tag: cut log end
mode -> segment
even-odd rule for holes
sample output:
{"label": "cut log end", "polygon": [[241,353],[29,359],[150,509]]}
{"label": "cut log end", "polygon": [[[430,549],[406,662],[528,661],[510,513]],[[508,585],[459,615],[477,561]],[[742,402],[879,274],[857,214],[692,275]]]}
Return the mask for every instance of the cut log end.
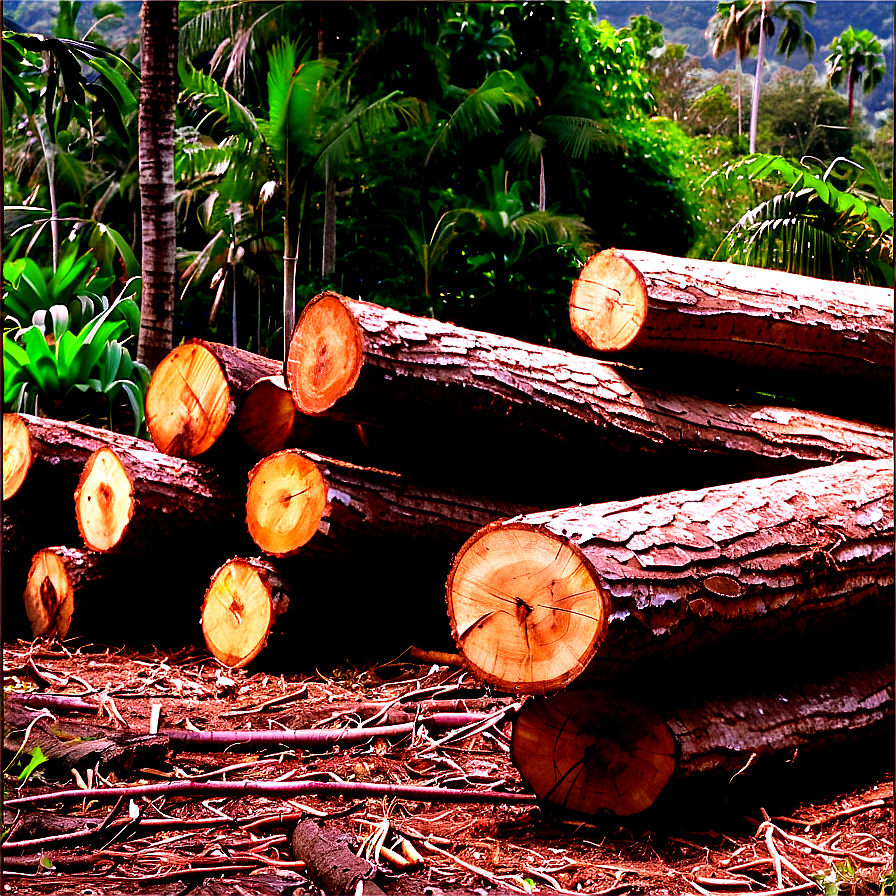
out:
{"label": "cut log end", "polygon": [[586,667],[606,635],[608,602],[587,559],[575,546],[546,530],[537,531],[498,522],[475,534],[461,549],[455,559],[447,582],[447,602],[453,636],[473,672],[486,682],[511,693],[542,694],[564,687]]}
{"label": "cut log end", "polygon": [[227,379],[216,356],[201,344],[185,343],[172,351],[161,361],[152,377],[146,396],[146,424],[151,438],[160,451],[169,455],[188,458],[195,457],[210,448],[224,432],[235,409]]}
{"label": "cut log end", "polygon": [[79,530],[86,546],[91,550],[99,552],[110,551],[121,543],[124,533],[134,515],[134,501],[133,482],[118,455],[110,448],[100,448],[91,455],[84,467],[75,494],[75,512]]}
{"label": "cut log end", "polygon": [[591,816],[610,811],[618,816],[629,816],[644,811],[652,805],[671,777],[676,766],[674,737],[660,715],[632,701],[601,691],[572,691],[527,703],[514,723],[510,755],[522,777],[541,800],[572,813]]}
{"label": "cut log end", "polygon": [[74,590],[64,563],[51,548],[38,551],[34,556],[26,582],[23,598],[27,615],[34,637],[53,637],[64,638],[69,630],[74,609]]}
{"label": "cut log end", "polygon": [[4,414],[2,427],[3,447],[3,484],[2,499],[6,500],[14,496],[25,482],[32,460],[30,434],[26,422],[17,414]]}
{"label": "cut log end", "polygon": [[646,319],[647,311],[647,289],[643,275],[630,261],[617,255],[610,249],[597,254],[590,259],[573,285],[569,305],[571,327],[579,339],[596,351],[613,351],[625,348],[634,340]]}
{"label": "cut log end", "polygon": [[301,314],[290,343],[286,367],[286,379],[296,405],[301,412],[308,414],[320,414],[332,407],[338,399],[350,391],[357,381],[363,361],[363,340],[361,330],[354,317],[336,293],[323,293],[310,302]]}
{"label": "cut log end", "polygon": [[237,416],[237,428],[243,442],[259,455],[265,456],[280,450],[284,447],[293,429],[296,409],[291,395],[285,384],[282,376],[261,378],[255,385],[251,387],[244,397]]}
{"label": "cut log end", "polygon": [[327,487],[317,466],[297,450],[284,450],[263,459],[250,471],[246,505],[248,531],[260,549],[268,555],[282,557],[294,555],[312,538],[317,530],[327,506]]}
{"label": "cut log end", "polygon": [[233,668],[241,668],[253,660],[264,648],[276,614],[275,603],[278,595],[258,564],[246,559],[235,558],[226,562],[214,575],[206,592],[201,615],[202,632],[208,649],[223,665]]}

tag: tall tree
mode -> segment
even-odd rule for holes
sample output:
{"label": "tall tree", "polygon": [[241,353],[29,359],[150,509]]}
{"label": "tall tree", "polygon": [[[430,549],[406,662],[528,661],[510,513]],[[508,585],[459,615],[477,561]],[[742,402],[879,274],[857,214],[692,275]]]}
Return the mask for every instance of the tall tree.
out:
{"label": "tall tree", "polygon": [[750,4],[755,25],[751,30],[751,44],[752,34],[756,34],[757,56],[756,73],[752,100],[749,150],[751,154],[756,152],[756,139],[762,71],[765,53],[765,39],[775,34],[776,22],[781,26],[776,52],[790,58],[797,49],[802,47],[810,58],[814,54],[815,44],[813,37],[805,28],[804,15],[811,17],[815,10],[815,0],[781,0],[777,2],[770,0],[761,0],[758,4],[754,0]]}
{"label": "tall tree", "polygon": [[850,26],[833,40],[830,49],[830,53],[826,59],[831,87],[837,88],[846,83],[848,92],[849,124],[852,124],[855,85],[861,83],[863,93],[869,93],[882,81],[886,68],[880,40],[868,30],[856,31]]}
{"label": "tall tree", "polygon": [[742,92],[742,63],[750,51],[749,36],[749,21],[744,14],[751,0],[724,0],[718,3],[717,10],[710,20],[705,36],[711,43],[711,51],[714,58],[718,59],[733,50],[735,54],[735,65],[737,85],[738,137],[743,133]]}
{"label": "tall tree", "polygon": [[139,179],[141,203],[143,283],[140,332],[137,359],[152,370],[173,348],[173,313],[174,309],[176,230],[174,176],[175,109],[178,84],[178,2],[169,0],[144,0],[141,9],[141,37],[142,79],[139,102],[138,126]]}

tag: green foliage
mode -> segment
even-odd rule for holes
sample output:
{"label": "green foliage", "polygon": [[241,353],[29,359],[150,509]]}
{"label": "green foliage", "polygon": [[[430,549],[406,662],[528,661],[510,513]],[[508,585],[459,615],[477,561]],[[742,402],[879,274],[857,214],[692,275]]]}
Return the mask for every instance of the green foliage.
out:
{"label": "green foliage", "polygon": [[69,327],[68,309],[61,305],[53,306],[46,315],[53,332],[46,333],[43,326],[35,325],[3,335],[4,379],[4,410],[36,414],[41,411],[58,419],[88,419],[95,424],[115,428],[114,411],[123,404],[130,417],[134,434],[144,432],[144,400],[150,377],[149,371],[142,365],[133,361],[125,347],[117,340],[128,327],[127,319],[115,319],[115,313],[122,314],[119,306],[132,300],[122,297],[75,333]]}
{"label": "green foliage", "polygon": [[787,271],[827,279],[887,286],[893,286],[893,237],[892,188],[887,188],[875,168],[864,169],[847,159],[839,159],[826,168],[807,160],[798,165],[776,156],[754,156],[725,167],[720,175],[727,179],[747,178],[755,180],[778,174],[790,188],[749,210],[726,236],[715,256],[733,262]]}
{"label": "green foliage", "polygon": [[826,59],[831,85],[835,88],[845,84],[849,90],[851,111],[853,89],[856,84],[860,85],[864,93],[870,93],[883,79],[886,69],[880,40],[868,30],[856,31],[850,26],[832,41],[829,54]]}
{"label": "green foliage", "polygon": [[[47,761],[40,747],[36,745],[30,754],[30,760],[18,775],[19,784],[25,784],[36,769]],[[44,867],[51,867],[51,864]]]}

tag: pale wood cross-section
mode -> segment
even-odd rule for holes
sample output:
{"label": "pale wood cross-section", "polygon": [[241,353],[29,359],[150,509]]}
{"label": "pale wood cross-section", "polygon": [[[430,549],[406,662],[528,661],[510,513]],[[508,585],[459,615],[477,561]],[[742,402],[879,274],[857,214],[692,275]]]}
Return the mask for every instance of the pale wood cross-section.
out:
{"label": "pale wood cross-section", "polygon": [[229,560],[214,573],[206,593],[201,613],[203,635],[208,649],[223,665],[233,668],[241,668],[253,660],[265,646],[277,615],[287,609],[289,600],[286,586],[272,566],[259,558],[234,558]]}
{"label": "pale wood cross-section", "polygon": [[118,455],[110,448],[100,448],[87,461],[75,494],[76,517],[81,534],[87,547],[92,550],[100,552],[109,551],[120,544],[122,537],[134,514],[134,494],[132,481]]}
{"label": "pale wood cross-section", "polygon": [[548,531],[536,531],[510,522],[493,526],[469,540],[457,556],[448,578],[449,614],[452,632],[469,667],[484,681],[510,691],[539,694],[563,688],[585,669],[606,634],[609,603],[590,563],[574,544]]}
{"label": "pale wood cross-section", "polygon": [[14,496],[25,481],[32,462],[31,438],[26,421],[19,414],[4,414],[2,426],[3,450],[3,484],[2,497],[4,501]]}

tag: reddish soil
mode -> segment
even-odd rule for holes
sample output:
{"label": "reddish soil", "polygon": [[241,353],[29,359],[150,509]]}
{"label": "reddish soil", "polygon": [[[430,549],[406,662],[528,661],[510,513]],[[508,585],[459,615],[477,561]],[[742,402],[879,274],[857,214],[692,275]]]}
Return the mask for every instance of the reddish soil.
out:
{"label": "reddish soil", "polygon": [[[19,808],[4,806],[3,891],[9,893],[291,894],[320,892],[291,851],[291,835],[300,817],[319,817],[332,837],[344,834],[362,854],[374,858],[378,845],[400,851],[403,838],[420,854],[423,863],[400,869],[380,851],[375,880],[387,894],[530,892],[700,894],[792,892],[893,893],[893,756],[837,757],[800,775],[784,770],[772,783],[750,778],[750,771],[698,794],[672,816],[621,823],[618,819],[571,820],[553,817],[534,804],[480,805],[383,798],[164,795],[130,800],[94,799]],[[398,662],[367,668],[328,669],[309,675],[276,675],[257,666],[245,671],[225,670],[199,649],[162,654],[22,641],[4,647],[4,691],[75,695],[101,705],[99,713],[54,712],[56,717],[104,727],[110,734],[149,733],[154,703],[161,706],[160,729],[184,730],[330,728],[366,720],[381,724],[424,700],[462,701],[476,711],[500,710],[513,702],[482,691],[468,674],[451,667]],[[525,789],[508,755],[509,722],[497,721],[480,732],[442,742],[449,732],[418,729],[412,736],[314,752],[163,752],[149,765],[79,765],[81,781],[101,788],[187,780],[380,782],[522,793]],[[74,786],[77,778],[62,761],[46,761],[20,784],[13,750],[4,749],[6,800]],[[77,831],[107,818],[115,813],[107,828],[88,839],[58,839],[63,830]],[[4,747],[15,732],[7,711]],[[827,890],[812,880],[815,874],[829,877]],[[185,827],[184,821],[205,819],[204,827]]]}

